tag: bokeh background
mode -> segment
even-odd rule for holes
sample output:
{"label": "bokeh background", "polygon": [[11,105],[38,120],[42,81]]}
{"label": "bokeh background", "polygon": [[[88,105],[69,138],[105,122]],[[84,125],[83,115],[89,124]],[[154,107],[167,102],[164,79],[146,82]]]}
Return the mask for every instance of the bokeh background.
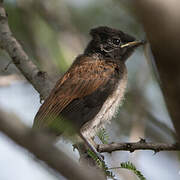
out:
{"label": "bokeh background", "polygon": [[[14,35],[24,48],[27,53],[31,58],[43,71],[47,71],[55,81],[65,72],[78,54],[82,53],[90,38],[88,33],[91,28],[101,25],[106,25],[111,27],[118,28],[134,36],[138,39],[147,39],[141,25],[134,14],[135,9],[131,5],[129,0],[47,0],[5,0],[5,6],[8,13],[9,24]],[[127,62],[128,72],[128,86],[124,102],[120,108],[117,116],[113,119],[112,123],[107,129],[109,136],[109,142],[116,142],[139,141],[140,138],[144,138],[148,141],[157,142],[174,143],[174,130],[166,108],[160,88],[151,66],[145,57],[143,48],[139,48]],[[40,100],[39,95],[20,73],[12,63],[5,51],[0,50],[0,107],[5,111],[13,113],[29,126],[33,124],[33,119],[40,105]],[[0,180],[41,180],[39,179],[48,180],[63,179],[41,162],[37,161],[34,157],[25,150],[18,146],[0,132]],[[151,151],[138,151],[131,153],[130,152],[114,152],[111,154],[104,154],[109,167],[117,167],[121,162],[128,161],[132,161],[148,180],[155,180],[159,179],[168,180],[176,180],[180,179],[180,161],[178,153],[174,152],[160,152],[155,154]],[[118,179],[127,180],[136,180],[137,178],[130,172],[126,170],[116,170],[114,173]],[[64,149],[67,154],[78,161],[78,153],[72,151],[72,147],[70,143],[60,141],[57,145]]]}

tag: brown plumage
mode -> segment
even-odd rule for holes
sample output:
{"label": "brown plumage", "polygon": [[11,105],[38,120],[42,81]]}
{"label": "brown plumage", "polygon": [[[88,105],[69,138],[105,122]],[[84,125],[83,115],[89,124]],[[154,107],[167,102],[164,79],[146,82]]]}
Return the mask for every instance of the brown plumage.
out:
{"label": "brown plumage", "polygon": [[[112,90],[111,85],[115,84],[120,73],[119,70],[120,69],[119,64],[114,63],[110,61],[105,63],[103,60],[96,60],[89,57],[79,56],[68,71],[64,75],[56,84],[56,85],[52,91],[49,96],[40,108],[37,114],[35,119],[34,126],[43,128],[44,127],[50,127],[51,121],[58,117],[59,113],[63,113],[65,117],[69,115],[66,113],[75,113],[71,111],[75,109],[75,111],[84,111],[79,107],[80,102],[83,102],[85,107],[89,105],[91,107],[96,107],[101,106],[109,94],[106,93]],[[80,128],[87,120],[84,121],[79,124],[74,125]],[[102,91],[102,96],[97,95],[93,95],[94,92],[98,93],[98,92]],[[105,90],[105,85],[109,84],[108,90]],[[82,101],[85,96],[87,103]],[[72,105],[68,105],[71,103],[74,105],[72,110]],[[72,101],[78,99],[78,101],[72,102]],[[100,102],[103,97],[104,101]],[[76,118],[72,121],[76,122]]]}
{"label": "brown plumage", "polygon": [[[71,123],[73,128],[79,133],[88,141],[88,144],[92,144],[91,138],[94,137],[98,129],[111,119],[123,98],[126,86],[127,78],[127,73],[125,63],[126,59],[131,55],[134,49],[144,43],[140,42],[136,42],[134,38],[118,30],[106,27],[97,27],[99,28],[92,29],[90,33],[93,38],[85,50],[84,54],[78,56],[67,72],[57,82],[49,96],[44,102],[36,115],[33,127],[47,129],[53,131],[57,136],[66,131],[67,131],[68,127],[63,125],[69,122]],[[135,42],[133,45],[128,42]]]}

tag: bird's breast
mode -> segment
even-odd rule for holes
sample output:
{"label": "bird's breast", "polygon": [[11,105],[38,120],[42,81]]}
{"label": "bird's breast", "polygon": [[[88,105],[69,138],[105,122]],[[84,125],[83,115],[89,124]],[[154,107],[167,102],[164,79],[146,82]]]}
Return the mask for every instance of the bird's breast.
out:
{"label": "bird's breast", "polygon": [[97,133],[98,130],[102,128],[108,123],[109,123],[113,116],[115,116],[116,112],[117,112],[118,108],[122,103],[124,96],[127,84],[127,72],[126,67],[124,71],[122,74],[121,73],[119,80],[118,80],[114,89],[110,95],[108,97],[102,106],[100,110],[96,116],[90,121],[83,125],[82,129],[81,127],[81,132],[86,135],[84,136],[90,137],[94,137]]}

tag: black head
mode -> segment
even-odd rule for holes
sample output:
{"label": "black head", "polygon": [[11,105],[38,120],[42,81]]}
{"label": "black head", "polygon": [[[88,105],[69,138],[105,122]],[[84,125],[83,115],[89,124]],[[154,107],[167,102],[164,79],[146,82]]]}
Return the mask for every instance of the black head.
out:
{"label": "black head", "polygon": [[90,34],[91,35],[93,39],[92,40],[88,45],[85,51],[85,54],[99,53],[100,54],[105,58],[112,58],[116,60],[119,60],[124,61],[131,55],[135,48],[144,43],[145,42],[140,41],[136,41],[135,38],[119,30],[113,29],[105,26],[101,26],[93,29],[91,29]]}

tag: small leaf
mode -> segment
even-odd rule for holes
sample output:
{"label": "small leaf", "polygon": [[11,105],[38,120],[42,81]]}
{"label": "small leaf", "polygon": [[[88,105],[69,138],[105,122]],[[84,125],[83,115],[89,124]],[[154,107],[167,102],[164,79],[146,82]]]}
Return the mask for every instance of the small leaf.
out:
{"label": "small leaf", "polygon": [[107,166],[104,161],[102,161],[97,157],[95,153],[90,150],[87,151],[87,152],[90,157],[97,163],[98,167],[102,169],[104,171],[105,175],[114,180],[115,180],[115,178],[112,172],[110,171],[109,170]]}
{"label": "small leaf", "polygon": [[129,162],[124,162],[120,164],[120,168],[122,168],[130,170],[134,172],[134,174],[136,174],[140,180],[146,180],[146,179],[139,170],[137,170],[133,163],[132,163],[128,161]]}
{"label": "small leaf", "polygon": [[108,144],[109,138],[109,137],[105,129],[103,128],[99,130],[97,135],[103,144]]}

